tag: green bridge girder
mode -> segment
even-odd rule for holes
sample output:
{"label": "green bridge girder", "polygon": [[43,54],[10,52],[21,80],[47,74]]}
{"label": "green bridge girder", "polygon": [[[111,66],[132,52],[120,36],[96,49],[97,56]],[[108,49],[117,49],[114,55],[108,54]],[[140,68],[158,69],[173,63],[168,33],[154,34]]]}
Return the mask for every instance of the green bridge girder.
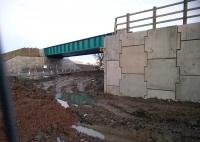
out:
{"label": "green bridge girder", "polygon": [[53,46],[49,47],[43,49],[44,53],[45,56],[50,57],[56,58],[57,57],[67,57],[72,56],[85,55],[98,53],[102,52],[102,50],[99,50],[104,47],[104,39],[105,37],[113,34],[114,33],[109,33],[105,34],[92,37],[79,40],[66,43]]}

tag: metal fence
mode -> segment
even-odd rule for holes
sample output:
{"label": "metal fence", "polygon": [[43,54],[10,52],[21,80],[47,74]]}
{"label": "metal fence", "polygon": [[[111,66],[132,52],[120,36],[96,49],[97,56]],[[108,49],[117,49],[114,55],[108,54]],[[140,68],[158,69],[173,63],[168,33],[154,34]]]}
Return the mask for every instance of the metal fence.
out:
{"label": "metal fence", "polygon": [[[182,1],[167,5],[158,7],[154,7],[151,9],[146,10],[134,13],[127,13],[126,15],[120,16],[115,18],[114,32],[116,33],[117,30],[127,30],[127,32],[130,32],[131,29],[133,29],[141,27],[152,26],[153,29],[156,29],[157,25],[162,23],[166,23],[174,21],[182,20],[182,24],[186,24],[189,22],[187,22],[189,18],[200,17],[200,12],[198,11],[200,8],[200,0],[185,0],[183,1]],[[160,10],[175,6],[177,6],[178,5],[182,7],[182,9],[181,10],[173,11],[167,12],[169,13],[158,14],[157,11]],[[157,20],[158,18],[163,17],[167,18],[166,16],[172,15],[175,16],[175,14],[179,14],[182,13],[182,16],[177,18],[172,18],[164,20],[158,21]],[[145,15],[144,13],[146,13],[149,12],[151,13],[150,16],[144,18],[131,20],[132,16],[143,14],[142,17],[146,16]],[[191,1],[198,1],[198,3],[197,5],[190,8],[188,6]],[[142,24],[135,24],[143,21],[143,22],[146,20],[150,20],[153,21],[148,23]],[[196,11],[197,13],[198,14],[188,15],[188,13],[189,11]],[[119,22],[120,19],[124,19],[126,21],[124,22]],[[119,28],[119,26],[125,26],[125,28]]]}

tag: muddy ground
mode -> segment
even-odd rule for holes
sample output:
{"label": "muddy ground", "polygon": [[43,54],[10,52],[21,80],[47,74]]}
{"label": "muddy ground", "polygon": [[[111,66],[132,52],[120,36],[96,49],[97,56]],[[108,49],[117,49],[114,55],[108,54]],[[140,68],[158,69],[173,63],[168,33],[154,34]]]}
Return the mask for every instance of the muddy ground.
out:
{"label": "muddy ground", "polygon": [[[32,141],[52,141],[58,137],[63,137],[61,136],[67,135],[71,125],[76,121],[76,116],[71,111],[70,109],[66,110],[62,107],[56,102],[51,94],[47,94],[46,91],[37,88],[32,85],[31,82],[20,81],[20,80],[11,78],[13,79],[10,79],[10,87],[12,92],[13,98],[13,105],[16,115],[16,125],[18,132],[17,134],[18,136],[17,140],[21,142]],[[1,141],[5,141],[5,137],[2,136],[2,131],[4,127],[1,122],[0,142]]]}
{"label": "muddy ground", "polygon": [[[106,141],[111,142],[200,142],[200,104],[196,103],[182,102],[177,102],[169,100],[165,101],[156,99],[150,99],[134,98],[122,96],[115,96],[103,93],[103,71],[96,71],[94,72],[84,72],[53,77],[40,80],[29,80],[11,79],[10,81],[16,113],[17,122],[16,125],[18,129],[19,139],[24,142],[29,141],[59,141],[58,138],[67,142],[102,142]],[[79,125],[91,128],[101,133],[105,136],[105,140],[94,138],[78,132],[70,127],[73,125]],[[67,101],[70,105],[70,107],[66,109],[56,102],[55,95],[59,95],[60,99]],[[3,141],[2,130],[0,133],[0,141]],[[2,123],[1,124],[1,128],[3,128]]]}

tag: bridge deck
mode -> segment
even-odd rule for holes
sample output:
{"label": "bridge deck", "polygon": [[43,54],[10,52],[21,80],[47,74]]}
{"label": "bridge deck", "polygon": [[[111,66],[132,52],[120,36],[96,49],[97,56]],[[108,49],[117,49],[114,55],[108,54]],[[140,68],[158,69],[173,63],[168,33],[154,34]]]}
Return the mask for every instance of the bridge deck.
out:
{"label": "bridge deck", "polygon": [[104,37],[110,35],[112,35],[112,33],[108,33],[106,34],[105,34],[88,38],[75,41],[66,43],[53,46],[49,47],[43,49],[44,51],[45,56],[50,57],[64,57],[75,56],[82,55],[93,54],[101,52],[100,48],[103,48],[104,44]]}

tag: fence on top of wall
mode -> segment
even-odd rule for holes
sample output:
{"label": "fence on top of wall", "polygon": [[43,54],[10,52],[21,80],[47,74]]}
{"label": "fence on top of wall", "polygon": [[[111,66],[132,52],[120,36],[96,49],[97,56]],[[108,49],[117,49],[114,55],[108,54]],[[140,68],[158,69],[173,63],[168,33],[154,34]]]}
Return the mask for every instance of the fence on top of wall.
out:
{"label": "fence on top of wall", "polygon": [[[120,16],[115,18],[114,30],[115,34],[118,30],[126,30],[128,33],[131,30],[139,28],[143,28],[149,26],[150,26],[150,29],[156,29],[159,24],[165,23],[169,23],[175,21],[182,21],[182,24],[186,24],[188,23],[188,19],[195,18],[199,18],[197,21],[200,22],[200,4],[200,0],[185,0],[171,4],[166,5],[158,7],[153,7],[152,9],[148,9],[146,10],[133,13],[127,13],[126,15]],[[138,17],[146,17],[137,19],[133,18],[133,16],[138,16],[136,15],[141,15]],[[191,5],[190,3],[196,1],[196,4]],[[178,9],[174,7],[177,6],[179,7],[178,10],[174,10],[174,9]],[[166,12],[170,10],[166,8],[171,8],[170,11],[171,12]],[[193,14],[188,14],[188,12],[193,12]],[[164,10],[164,12],[159,13],[159,11],[161,11]],[[169,18],[170,15],[173,18]],[[164,20],[160,19],[163,18]],[[139,23],[144,22],[141,24]],[[176,15],[179,14],[179,16]],[[124,22],[119,22],[122,21]],[[149,21],[151,22],[146,22]]]}

